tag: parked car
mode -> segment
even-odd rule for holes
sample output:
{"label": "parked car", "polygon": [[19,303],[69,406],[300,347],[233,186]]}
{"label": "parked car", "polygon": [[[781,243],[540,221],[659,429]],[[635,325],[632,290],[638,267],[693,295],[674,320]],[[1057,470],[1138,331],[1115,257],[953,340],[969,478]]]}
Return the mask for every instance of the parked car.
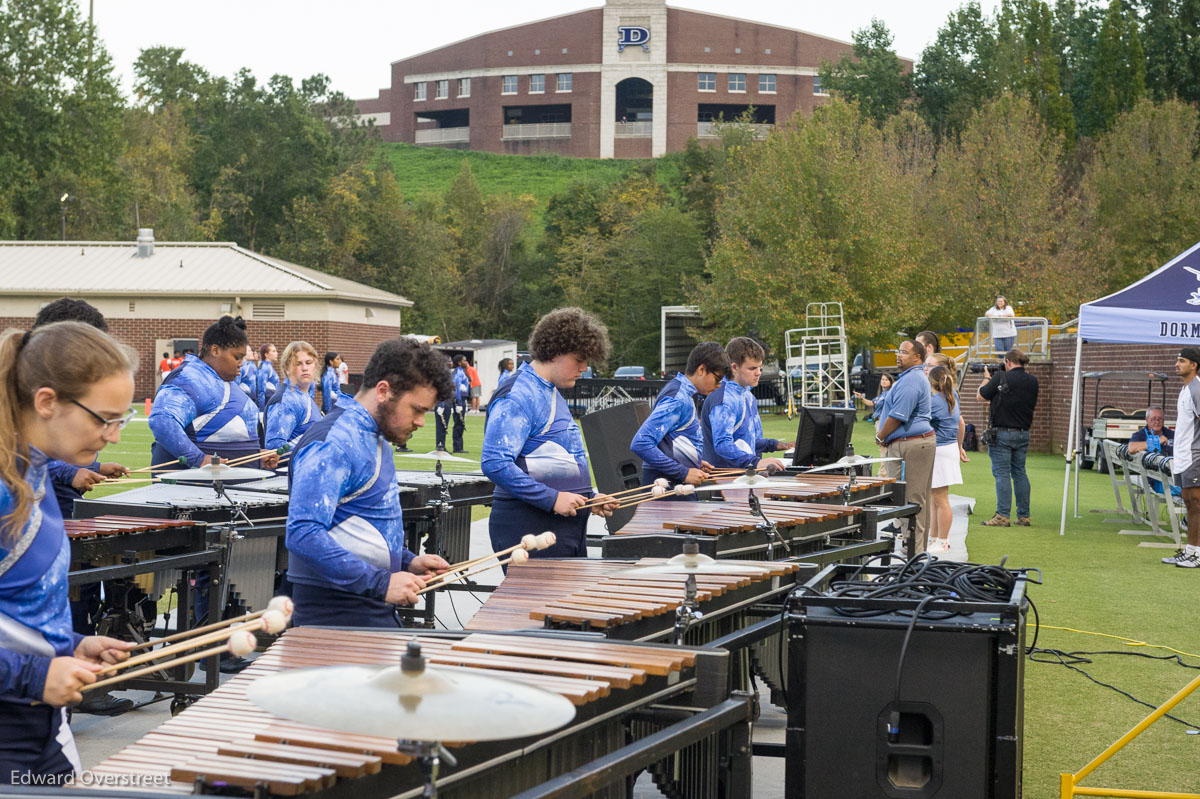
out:
{"label": "parked car", "polygon": [[631,379],[646,379],[646,369],[642,366],[622,366],[615,371],[613,377],[618,379],[622,378]]}
{"label": "parked car", "polygon": [[583,372],[580,376],[580,379],[592,379],[597,377],[595,370],[589,366]]}

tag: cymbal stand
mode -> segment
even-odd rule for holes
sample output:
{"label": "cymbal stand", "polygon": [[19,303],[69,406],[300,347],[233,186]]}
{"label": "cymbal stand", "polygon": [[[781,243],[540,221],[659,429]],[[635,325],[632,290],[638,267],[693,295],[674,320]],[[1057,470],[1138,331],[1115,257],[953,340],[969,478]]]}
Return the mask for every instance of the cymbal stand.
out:
{"label": "cymbal stand", "polygon": [[697,598],[697,585],[695,573],[688,573],[685,584],[685,596],[681,605],[677,608],[674,629],[676,645],[683,645],[685,636],[690,627],[702,620],[704,613],[698,609]]}
{"label": "cymbal stand", "polygon": [[755,493],[754,489],[749,489],[749,505],[752,512],[763,520],[762,524],[758,525],[758,529],[764,531],[768,537],[768,556],[774,560],[774,551],[776,546],[782,546],[785,552],[791,554],[790,545],[780,533],[776,524],[766,516],[759,499]]}
{"label": "cymbal stand", "polygon": [[437,782],[440,765],[443,760],[451,767],[457,766],[457,761],[451,753],[439,742],[429,741],[409,741],[399,740],[397,750],[411,755],[418,761],[424,781],[424,788],[421,795],[423,799],[437,799]]}
{"label": "cymbal stand", "polygon": [[[694,573],[688,573],[685,584],[685,596],[681,605],[677,608],[674,629],[676,645],[683,645],[686,633],[692,625],[702,620],[704,613],[698,609],[697,597],[698,589]],[[683,545],[683,553],[686,562],[698,562],[699,544],[695,536],[688,536]]]}

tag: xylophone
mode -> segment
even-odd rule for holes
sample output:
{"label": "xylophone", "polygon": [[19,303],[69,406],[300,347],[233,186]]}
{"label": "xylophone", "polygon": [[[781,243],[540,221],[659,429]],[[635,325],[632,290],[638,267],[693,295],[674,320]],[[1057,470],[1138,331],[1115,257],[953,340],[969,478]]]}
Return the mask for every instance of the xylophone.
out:
{"label": "xylophone", "polygon": [[[290,668],[348,664],[394,664],[412,635],[398,632],[297,628],[288,631],[243,673],[125,749],[89,770],[94,782],[141,780],[167,783],[164,792],[336,797],[413,797],[421,794],[422,777],[412,759],[391,739],[335,732],[277,718],[249,703],[246,687],[263,675]],[[731,704],[723,681],[728,655],[722,651],[672,648],[562,638],[461,633],[420,635],[419,641],[430,664],[475,669],[556,691],[577,706],[573,723],[546,736],[499,742],[447,744],[458,766],[443,765],[438,781],[439,796],[455,799],[509,797],[612,753],[632,756],[628,737],[672,729],[672,722],[703,707],[711,710]],[[662,777],[675,796],[716,799],[720,782],[739,796],[749,795],[747,749],[723,743],[740,735],[752,715],[747,696],[741,718],[712,728],[693,749],[707,756],[689,758],[687,772]],[[630,797],[625,780],[618,776],[608,784],[596,783],[592,797]]]}

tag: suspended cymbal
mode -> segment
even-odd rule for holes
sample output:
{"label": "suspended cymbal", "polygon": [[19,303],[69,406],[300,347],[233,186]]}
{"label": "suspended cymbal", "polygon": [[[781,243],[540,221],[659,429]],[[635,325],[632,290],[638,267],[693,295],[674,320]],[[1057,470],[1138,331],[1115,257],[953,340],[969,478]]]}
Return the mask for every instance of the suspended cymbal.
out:
{"label": "suspended cymbal", "polygon": [[477,670],[433,665],[415,673],[393,666],[352,665],[288,670],[255,679],[248,687],[248,696],[253,703],[275,715],[307,724],[345,732],[415,741],[476,741],[509,739],[541,734],[569,723],[576,714],[571,701],[551,691],[484,674]]}
{"label": "suspended cymbal", "polygon": [[168,483],[181,482],[229,482],[259,480],[276,476],[274,472],[258,469],[243,467],[232,467],[222,464],[210,464],[196,468],[161,473],[161,480]]}
{"label": "suspended cymbal", "polygon": [[751,476],[742,475],[733,480],[712,484],[707,484],[699,486],[693,489],[697,492],[708,492],[726,490],[757,488],[794,488],[798,486],[793,478],[782,479],[765,477],[757,475]]}
{"label": "suspended cymbal", "polygon": [[664,562],[637,565],[614,574],[624,576],[644,576],[658,574],[762,574],[770,568],[731,560],[717,560],[703,554],[681,554],[673,557]]}
{"label": "suspended cymbal", "polygon": [[870,458],[863,456],[853,455],[844,457],[837,462],[823,466],[810,469],[804,473],[813,473],[837,470],[856,466],[860,465],[882,463],[897,462],[902,460],[901,458],[891,457],[884,457]]}
{"label": "suspended cymbal", "polygon": [[445,451],[434,451],[427,453],[409,453],[399,452],[395,454],[399,457],[412,459],[435,460],[450,462],[468,463],[479,466],[480,462],[460,457],[450,454]]}

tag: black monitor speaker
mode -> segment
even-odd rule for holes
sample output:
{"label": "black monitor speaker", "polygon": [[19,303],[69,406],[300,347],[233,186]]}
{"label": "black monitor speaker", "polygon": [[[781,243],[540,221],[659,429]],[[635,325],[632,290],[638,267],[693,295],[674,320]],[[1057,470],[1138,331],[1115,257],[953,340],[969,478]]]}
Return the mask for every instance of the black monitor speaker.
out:
{"label": "black monitor speaker", "polygon": [[850,444],[856,413],[853,408],[801,407],[792,463],[793,467],[814,467],[832,463],[844,457]]}
{"label": "black monitor speaker", "polygon": [[[580,420],[586,443],[597,490],[603,493],[611,494],[640,486],[642,461],[628,449],[635,434],[650,413],[650,404],[645,401],[634,401],[586,414]],[[616,512],[606,523],[610,533],[618,530],[632,518],[635,508],[627,508]]]}

